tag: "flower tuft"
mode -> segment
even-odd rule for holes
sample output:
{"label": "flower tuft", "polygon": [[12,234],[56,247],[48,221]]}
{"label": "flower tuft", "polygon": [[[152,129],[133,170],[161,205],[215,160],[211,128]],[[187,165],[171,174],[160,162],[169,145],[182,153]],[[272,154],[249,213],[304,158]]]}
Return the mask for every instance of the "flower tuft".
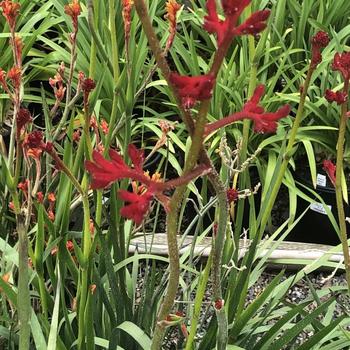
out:
{"label": "flower tuft", "polygon": [[332,69],[335,70],[340,71],[343,76],[344,80],[349,80],[350,78],[350,52],[345,52],[343,53],[336,53],[332,64]]}
{"label": "flower tuft", "polygon": [[318,31],[311,39],[311,41],[312,45],[319,46],[317,47],[323,48],[327,46],[330,40],[328,33],[327,33],[323,31]]}
{"label": "flower tuft", "polygon": [[258,11],[253,13],[245,22],[236,28],[233,32],[237,35],[244,35],[248,34],[252,35],[256,35],[261,32],[266,28],[267,24],[266,22],[269,17],[270,13],[270,10],[261,10],[263,11]]}
{"label": "flower tuft", "polygon": [[26,125],[27,124],[33,121],[33,120],[30,113],[28,109],[24,108],[20,108],[17,115],[16,120],[17,133],[17,137],[19,137],[21,133],[21,132]]}
{"label": "flower tuft", "polygon": [[20,7],[21,7],[20,3],[15,2],[7,0],[0,2],[0,7],[2,8],[2,12],[11,30],[14,30],[15,28],[17,16],[18,16]]}
{"label": "flower tuft", "polygon": [[323,163],[323,169],[327,174],[330,180],[335,187],[336,177],[336,165],[330,160],[324,160]]}
{"label": "flower tuft", "polygon": [[169,32],[170,34],[168,39],[167,40],[165,51],[167,53],[171,47],[173,43],[175,37],[176,31],[176,20],[177,12],[181,9],[181,5],[176,2],[176,0],[168,0],[166,4],[166,13],[165,17],[169,22]]}
{"label": "flower tuft", "polygon": [[78,17],[81,13],[81,8],[79,3],[77,0],[73,0],[72,3],[69,4],[64,6],[64,10],[67,15],[71,17],[74,29],[76,32],[78,29]]}
{"label": "flower tuft", "polygon": [[215,78],[213,74],[209,74],[191,77],[187,76],[180,76],[179,74],[172,72],[170,75],[170,81],[172,85],[176,88],[178,94],[182,100],[182,104],[185,109],[189,109],[193,107],[196,101],[201,101],[206,100],[211,98],[212,92],[213,87],[215,82]]}
{"label": "flower tuft", "polygon": [[327,89],[325,93],[325,97],[328,102],[333,103],[331,102],[335,102],[339,105],[346,103],[348,99],[348,95],[347,93],[342,91],[338,91],[336,92],[329,89]]}
{"label": "flower tuft", "polygon": [[20,87],[22,74],[21,68],[17,66],[13,66],[8,72],[7,74],[7,78],[11,81],[14,88],[17,89]]}
{"label": "flower tuft", "polygon": [[238,190],[234,189],[235,188],[231,188],[227,190],[226,195],[227,193],[227,197],[229,204],[230,204],[238,200],[238,196],[239,194]]}

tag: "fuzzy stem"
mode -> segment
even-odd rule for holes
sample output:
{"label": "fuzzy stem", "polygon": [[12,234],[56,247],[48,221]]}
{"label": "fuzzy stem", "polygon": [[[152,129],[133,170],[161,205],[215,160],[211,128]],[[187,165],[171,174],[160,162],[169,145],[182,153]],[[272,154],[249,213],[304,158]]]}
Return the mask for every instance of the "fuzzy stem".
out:
{"label": "fuzzy stem", "polygon": [[[346,114],[347,112],[347,103],[343,103],[341,109],[341,117],[339,126],[339,130],[337,146],[336,173],[336,179],[335,186],[337,207],[340,230],[340,238],[342,246],[344,258],[344,263],[348,288],[350,294],[350,261],[349,248],[347,240],[347,232],[345,216],[343,200],[343,196],[341,180],[343,175],[343,170],[344,148],[346,125],[348,118]],[[345,80],[344,85],[343,92],[347,95],[349,88],[349,80]]]}
{"label": "fuzzy stem", "polygon": [[[151,349],[156,350],[161,349],[165,328],[161,323],[171,311],[176,295],[178,287],[180,270],[179,263],[179,253],[177,243],[178,217],[181,204],[187,185],[183,185],[177,188],[170,201],[170,210],[167,216],[167,231],[168,243],[169,265],[169,280],[167,290],[157,317],[158,322],[157,322],[152,341]],[[203,145],[203,139],[204,129],[206,121],[206,117],[210,103],[208,99],[202,103],[198,116],[196,126],[191,145],[185,165],[184,171],[184,175],[188,174],[193,169],[197,162],[198,157]]]}
{"label": "fuzzy stem", "polygon": [[176,90],[172,85],[170,81],[170,75],[171,71],[163,52],[156,34],[153,29],[152,25],[144,0],[135,0],[134,2],[136,10],[143,27],[143,29],[146,35],[151,49],[156,59],[158,67],[161,71],[163,76],[167,83],[176,101],[178,107],[181,113],[181,116],[185,124],[191,135],[194,130],[194,123],[191,116],[189,112],[185,110],[182,106],[181,99],[178,94]]}
{"label": "fuzzy stem", "polygon": [[[208,176],[214,188],[218,198],[218,207],[219,213],[217,233],[214,242],[212,277],[213,283],[213,298],[214,302],[222,299],[221,280],[221,263],[227,227],[228,217],[228,204],[226,190],[223,183],[221,182],[219,174],[215,171],[208,175]],[[225,350],[227,345],[228,331],[227,319],[224,306],[219,309],[215,308],[218,325],[217,344],[217,350]]]}
{"label": "fuzzy stem", "polygon": [[[180,97],[170,82],[170,69],[163,54],[160,44],[153,29],[144,0],[135,0],[135,7],[142,24],[152,50],[158,65],[174,96],[183,119],[189,132],[192,137],[192,142],[185,165],[184,172],[185,175],[191,171],[196,165],[198,157],[203,151],[204,134],[208,111],[210,104],[210,100],[203,101],[200,106],[195,127],[191,115],[182,106]],[[154,333],[151,349],[154,350],[161,349],[165,329],[161,322],[169,313],[173,305],[177,292],[179,280],[179,253],[177,243],[177,230],[179,209],[186,189],[185,185],[177,188],[170,202],[170,210],[167,219],[167,228],[169,259],[169,269],[170,271],[167,291],[158,314],[156,327]],[[233,39],[227,36],[216,52],[210,72],[216,77],[218,73],[228,49]]]}

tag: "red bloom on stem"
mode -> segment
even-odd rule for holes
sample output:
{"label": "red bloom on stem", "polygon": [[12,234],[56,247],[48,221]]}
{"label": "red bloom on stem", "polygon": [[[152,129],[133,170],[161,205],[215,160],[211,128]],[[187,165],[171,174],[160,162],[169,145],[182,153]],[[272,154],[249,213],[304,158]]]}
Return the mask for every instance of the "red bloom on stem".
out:
{"label": "red bloom on stem", "polygon": [[12,82],[14,88],[18,89],[20,87],[22,74],[21,68],[14,66],[9,70],[7,74],[7,78]]}
{"label": "red bloom on stem", "polygon": [[181,97],[183,106],[185,109],[189,109],[194,106],[195,102],[210,99],[212,94],[212,90],[215,82],[215,78],[213,74],[209,74],[198,76],[188,77],[190,76],[180,76],[179,74],[172,72],[170,75],[170,80],[171,84],[175,87],[180,97]]}
{"label": "red bloom on stem", "polygon": [[323,169],[327,174],[330,180],[335,187],[336,177],[336,165],[330,160],[324,160],[323,163]]}
{"label": "red bloom on stem", "polygon": [[318,31],[311,39],[312,48],[311,61],[311,65],[314,69],[322,60],[321,48],[323,48],[327,46],[330,40],[328,35],[327,33],[323,31]]}
{"label": "red bloom on stem", "polygon": [[198,166],[189,173],[178,178],[164,182],[155,177],[151,177],[143,172],[144,155],[143,151],[137,149],[134,145],[130,144],[128,148],[128,154],[133,165],[132,167],[128,166],[120,155],[116,151],[110,150],[109,153],[111,160],[106,160],[98,151],[94,150],[92,156],[94,161],[85,161],[85,166],[92,177],[91,187],[94,189],[106,187],[115,181],[127,178],[137,181],[144,185],[141,187],[136,186],[137,189],[142,188],[132,193],[123,190],[119,191],[120,198],[129,203],[125,207],[121,209],[121,215],[135,221],[138,225],[147,213],[149,209],[151,201],[155,197],[162,203],[166,210],[168,210],[168,197],[162,193],[165,191],[187,183],[195,178],[208,172],[210,169],[203,165]]}
{"label": "red bloom on stem", "polygon": [[290,105],[285,105],[280,108],[275,112],[265,112],[264,108],[259,104],[265,89],[265,86],[261,84],[255,90],[253,95],[249,101],[245,104],[242,111],[233,114],[215,122],[207,124],[205,132],[206,136],[218,129],[224,127],[233,123],[240,120],[247,119],[251,119],[254,123],[254,131],[261,133],[272,133],[276,132],[278,120],[288,116],[290,109]]}
{"label": "red bloom on stem", "polygon": [[128,204],[121,208],[120,214],[124,217],[128,219],[133,220],[137,225],[141,224],[145,216],[148,212],[150,208],[150,205],[153,199],[154,194],[148,191],[140,195],[135,193],[123,190],[119,190],[118,193],[120,199],[130,204]]}
{"label": "red bloom on stem", "polygon": [[318,31],[311,39],[311,41],[312,45],[317,46],[321,48],[323,48],[327,46],[330,40],[328,33],[327,33],[323,31]]}
{"label": "red bloom on stem", "polygon": [[266,21],[269,17],[270,11],[266,10],[254,12],[246,21],[237,27],[236,27],[238,18],[246,7],[250,4],[251,0],[222,0],[222,6],[226,17],[225,20],[220,20],[217,13],[215,0],[208,0],[206,4],[207,8],[208,14],[204,19],[204,28],[210,33],[216,33],[218,41],[218,47],[222,44],[226,38],[231,38],[236,35],[242,35],[247,34],[256,35],[266,28]]}
{"label": "red bloom on stem", "polygon": [[247,35],[245,34],[255,35],[259,33],[265,29],[267,25],[266,21],[268,20],[270,14],[270,10],[261,10],[263,11],[258,11],[252,14],[244,23],[240,25],[234,30],[234,34],[237,35]]}
{"label": "red bloom on stem", "polygon": [[122,0],[122,8],[123,6],[122,14],[124,25],[125,45],[126,51],[128,54],[128,49],[130,36],[131,22],[131,15],[133,4],[133,0]]}
{"label": "red bloom on stem", "polygon": [[342,53],[336,53],[332,64],[332,69],[340,71],[344,78],[344,80],[349,80],[350,78],[350,52],[346,52]]}
{"label": "red bloom on stem", "polygon": [[0,7],[2,8],[3,12],[2,12],[11,29],[14,30],[16,22],[16,19],[19,13],[19,10],[21,6],[19,3],[12,2],[14,1],[5,0],[0,3]]}
{"label": "red bloom on stem", "polygon": [[79,3],[77,0],[73,0],[72,3],[69,4],[64,6],[65,13],[69,16],[71,17],[74,29],[75,29],[76,32],[78,28],[78,17],[81,13],[81,8]]}
{"label": "red bloom on stem", "polygon": [[222,299],[217,299],[214,304],[215,309],[217,310],[221,310],[223,308],[224,304],[224,300]]}
{"label": "red bloom on stem", "polygon": [[84,102],[84,107],[86,108],[88,105],[88,99],[91,92],[96,86],[96,84],[93,79],[89,78],[86,78],[84,73],[83,72],[79,72],[79,83],[80,87],[83,92]]}
{"label": "red bloom on stem", "polygon": [[165,53],[169,50],[173,43],[175,37],[176,31],[176,20],[177,12],[181,9],[181,5],[176,2],[176,0],[168,0],[166,4],[166,13],[165,17],[169,22],[169,30],[170,34],[166,44]]}
{"label": "red bloom on stem", "polygon": [[339,105],[343,104],[343,103],[347,102],[348,96],[347,92],[339,91],[336,92],[329,89],[327,89],[325,93],[325,97],[328,102],[333,103],[331,102],[335,102]]}
{"label": "red bloom on stem", "polygon": [[220,20],[217,13],[216,6],[216,1],[214,0],[208,0],[206,4],[208,15],[204,17],[204,28],[207,32],[212,34],[216,33],[219,47],[221,45],[225,37],[225,36],[229,29],[230,24],[229,21],[225,20]]}
{"label": "red bloom on stem", "polygon": [[28,109],[22,108],[20,108],[17,115],[16,120],[17,134],[18,138],[20,134],[25,125],[29,123],[33,120],[30,113]]}
{"label": "red bloom on stem", "polygon": [[238,197],[238,191],[236,189],[232,188],[231,188],[229,189],[228,189],[226,193],[227,193],[227,197],[229,204],[233,203],[233,202],[237,201]]}
{"label": "red bloom on stem", "polygon": [[250,4],[251,0],[223,0],[221,1],[224,12],[226,16],[235,16],[236,21],[246,7]]}
{"label": "red bloom on stem", "polygon": [[34,131],[28,134],[27,134],[25,139],[23,145],[28,148],[44,148],[45,145],[43,141],[43,135],[41,131]]}

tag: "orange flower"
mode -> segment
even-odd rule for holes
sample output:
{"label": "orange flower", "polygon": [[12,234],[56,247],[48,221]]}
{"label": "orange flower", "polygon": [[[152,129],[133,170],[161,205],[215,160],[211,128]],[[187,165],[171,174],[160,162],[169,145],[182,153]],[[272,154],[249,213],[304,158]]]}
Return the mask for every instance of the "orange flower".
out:
{"label": "orange flower", "polygon": [[[1,276],[1,277],[4,282],[8,284],[8,282],[10,278],[11,274],[9,273],[7,273]],[[3,290],[2,287],[1,289],[0,287],[0,294]]]}
{"label": "orange flower", "polygon": [[172,46],[176,33],[176,20],[177,12],[181,9],[181,5],[176,2],[176,0],[169,0],[166,4],[166,13],[165,17],[169,22],[169,30],[170,34],[166,44],[165,52],[167,53],[171,46]]}
{"label": "orange flower", "polygon": [[14,88],[18,89],[20,86],[21,82],[22,72],[20,68],[16,66],[13,66],[9,71],[7,74],[7,78],[11,80],[12,83]]}
{"label": "orange flower", "polygon": [[17,3],[7,0],[0,2],[0,7],[1,7],[3,11],[3,15],[8,23],[11,29],[14,30],[16,22],[16,19],[19,13],[19,10],[21,6],[19,3]]}
{"label": "orange flower", "polygon": [[56,200],[54,193],[52,193],[52,192],[48,194],[48,201],[54,203]]}
{"label": "orange flower", "polygon": [[81,8],[79,3],[77,0],[73,0],[73,2],[69,4],[64,6],[65,13],[69,16],[71,17],[74,29],[76,32],[78,29],[78,17],[81,13]]}
{"label": "orange flower", "polygon": [[15,36],[14,45],[16,56],[18,60],[19,63],[21,60],[23,45],[24,47],[22,40],[20,36],[16,34]]}
{"label": "orange flower", "polygon": [[125,45],[127,60],[129,60],[129,49],[128,51],[129,45],[130,34],[131,24],[131,13],[133,5],[133,0],[122,0],[122,6],[123,8],[122,13],[124,25]]}
{"label": "orange flower", "polygon": [[105,119],[101,119],[100,126],[102,130],[105,135],[108,134],[109,130],[107,121]]}

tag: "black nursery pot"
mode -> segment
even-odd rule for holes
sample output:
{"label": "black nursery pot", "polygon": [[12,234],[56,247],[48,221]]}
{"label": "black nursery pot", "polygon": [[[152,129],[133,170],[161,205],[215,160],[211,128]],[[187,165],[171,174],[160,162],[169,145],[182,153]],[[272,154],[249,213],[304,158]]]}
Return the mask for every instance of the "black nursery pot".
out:
{"label": "black nursery pot", "polygon": [[[332,245],[336,245],[340,243],[339,239],[322,203],[315,197],[315,202],[311,204],[298,196],[297,209],[297,214],[296,218],[303,213],[306,208],[310,206],[309,210],[304,215],[296,226],[288,236],[286,240],[302,242],[325,244]],[[327,175],[323,170],[319,169],[317,173],[317,186],[314,190],[331,210],[337,222],[338,222],[338,216],[337,211],[335,190]],[[296,176],[296,180],[297,180],[312,189],[314,188],[310,179],[310,174],[309,169],[304,169],[301,172],[302,175]],[[350,218],[350,207],[344,201],[345,216]],[[350,224],[347,222],[347,231],[350,232]],[[310,193],[306,193],[311,197]]]}

